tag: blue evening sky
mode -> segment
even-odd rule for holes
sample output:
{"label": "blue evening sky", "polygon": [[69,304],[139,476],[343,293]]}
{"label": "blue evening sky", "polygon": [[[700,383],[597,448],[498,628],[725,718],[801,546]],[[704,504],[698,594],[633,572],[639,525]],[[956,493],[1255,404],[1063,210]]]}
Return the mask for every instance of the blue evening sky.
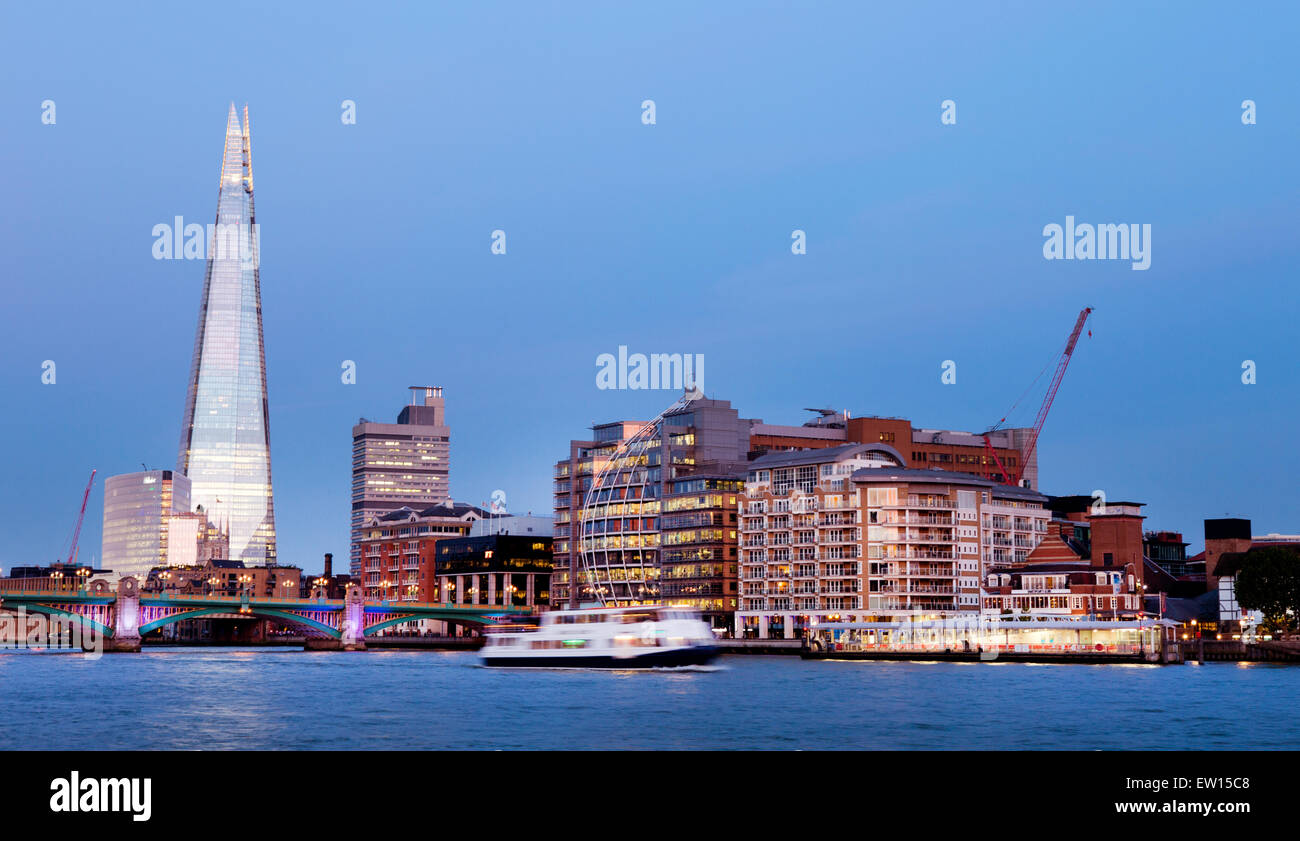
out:
{"label": "blue evening sky", "polygon": [[[0,155],[5,173],[0,250],[0,427],[6,455],[0,493],[0,567],[54,560],[69,537],[86,476],[174,466],[204,265],[152,259],[152,226],[173,220],[213,221],[225,118],[231,99],[251,109],[280,560],[317,570],[324,551],[347,557],[351,426],[360,417],[393,420],[414,383],[446,387],[455,497],[478,504],[502,488],[512,511],[550,513],[553,464],[590,423],[654,415],[676,393],[596,390],[595,356],[617,351],[704,353],[706,390],[771,423],[802,423],[807,405],[908,417],[918,426],[981,430],[1000,418],[1059,347],[1082,306],[1097,308],[1047,423],[1039,452],[1044,491],[1146,501],[1149,527],[1178,530],[1199,546],[1205,516],[1250,516],[1257,531],[1298,532],[1297,187],[1297,12],[1280,4],[789,3],[339,4],[227,4],[6,4],[0,29]],[[1153,233],[1151,269],[1133,272],[1127,262],[1045,261],[1042,228],[1071,214],[1082,222],[1150,223]],[[99,555],[103,486],[97,481],[82,539],[84,561]],[[807,255],[790,254],[791,230],[807,231]],[[956,100],[958,124],[940,125],[942,100]],[[492,230],[506,230],[508,254],[490,254]],[[1242,125],[1242,99],[1257,102],[1258,125]],[[957,362],[958,384],[940,384],[941,362]],[[357,361],[357,384],[340,383],[341,361]],[[657,125],[641,124],[642,100],[656,100]],[[342,100],[356,101],[356,125],[341,124]],[[1257,363],[1257,385],[1240,382],[1245,359]],[[57,384],[40,382],[45,359],[57,362]],[[1038,394],[1011,420],[1031,423]],[[55,125],[40,120],[45,99],[56,102]]]}

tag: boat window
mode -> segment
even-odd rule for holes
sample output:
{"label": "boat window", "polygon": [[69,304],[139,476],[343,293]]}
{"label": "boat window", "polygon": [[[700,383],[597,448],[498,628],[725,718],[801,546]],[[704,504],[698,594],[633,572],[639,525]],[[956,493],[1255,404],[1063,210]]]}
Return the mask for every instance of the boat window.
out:
{"label": "boat window", "polygon": [[621,621],[625,624],[633,624],[650,621],[654,620],[654,614],[646,612],[631,612],[622,614]]}

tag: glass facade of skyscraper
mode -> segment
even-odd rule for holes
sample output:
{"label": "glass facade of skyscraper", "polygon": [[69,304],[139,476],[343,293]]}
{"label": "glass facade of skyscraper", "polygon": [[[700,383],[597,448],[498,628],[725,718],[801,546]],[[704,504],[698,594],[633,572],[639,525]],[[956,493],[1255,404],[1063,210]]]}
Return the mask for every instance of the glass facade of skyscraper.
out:
{"label": "glass facade of skyscraper", "polygon": [[186,477],[169,470],[156,470],[109,477],[105,482],[101,567],[124,576],[131,575],[143,581],[151,568],[168,564],[169,542],[168,526],[171,515],[190,511],[191,484]]}
{"label": "glass facade of skyscraper", "polygon": [[216,224],[208,240],[207,263],[177,466],[192,482],[192,503],[203,506],[211,521],[228,530],[230,557],[255,565],[275,563],[276,549],[269,443],[269,425],[258,262],[259,238],[254,208],[248,111],[245,106],[242,127],[233,103],[230,110],[221,173]]}

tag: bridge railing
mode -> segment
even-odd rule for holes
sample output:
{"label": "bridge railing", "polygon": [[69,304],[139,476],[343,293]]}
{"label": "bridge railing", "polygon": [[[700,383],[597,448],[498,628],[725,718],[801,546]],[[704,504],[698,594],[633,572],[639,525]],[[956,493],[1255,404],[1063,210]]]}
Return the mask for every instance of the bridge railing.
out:
{"label": "bridge railing", "polygon": [[20,596],[25,597],[48,598],[88,597],[113,599],[117,595],[113,592],[101,594],[95,594],[87,591],[69,590],[56,590],[10,589],[0,588],[0,601],[7,597]]}
{"label": "bridge railing", "polygon": [[[380,607],[398,611],[409,608],[432,610],[443,610],[453,608],[475,611],[500,611],[521,614],[535,614],[540,612],[540,607],[535,605],[519,606],[484,603],[421,602],[403,601],[381,601],[365,600],[364,606],[370,608]],[[238,603],[244,601],[243,595],[183,593],[170,593],[163,591],[140,591],[141,599],[161,598],[171,601],[211,602],[216,601]],[[117,596],[114,590],[100,595],[87,592],[60,590],[0,590],[0,601],[8,595],[41,598],[87,597],[111,600]],[[250,596],[249,603],[291,604],[297,606],[319,606],[336,607],[345,604],[344,600],[279,596],[264,597]]]}
{"label": "bridge railing", "polygon": [[406,608],[437,609],[460,608],[471,610],[496,611],[504,611],[518,613],[535,613],[539,611],[538,606],[515,606],[487,603],[458,603],[446,602],[368,601],[364,602],[366,607],[382,607],[399,611]]}

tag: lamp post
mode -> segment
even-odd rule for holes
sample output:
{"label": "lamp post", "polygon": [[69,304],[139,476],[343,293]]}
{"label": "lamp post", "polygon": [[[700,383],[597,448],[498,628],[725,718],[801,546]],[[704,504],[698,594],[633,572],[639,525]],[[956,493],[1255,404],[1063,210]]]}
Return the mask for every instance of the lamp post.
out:
{"label": "lamp post", "polygon": [[50,574],[50,578],[52,579],[52,588],[55,592],[59,592],[61,585],[61,581],[64,576],[64,573],[60,571],[55,571]]}
{"label": "lamp post", "polygon": [[78,595],[86,595],[86,588],[87,580],[91,573],[90,569],[83,567],[77,570],[76,574],[78,578]]}

